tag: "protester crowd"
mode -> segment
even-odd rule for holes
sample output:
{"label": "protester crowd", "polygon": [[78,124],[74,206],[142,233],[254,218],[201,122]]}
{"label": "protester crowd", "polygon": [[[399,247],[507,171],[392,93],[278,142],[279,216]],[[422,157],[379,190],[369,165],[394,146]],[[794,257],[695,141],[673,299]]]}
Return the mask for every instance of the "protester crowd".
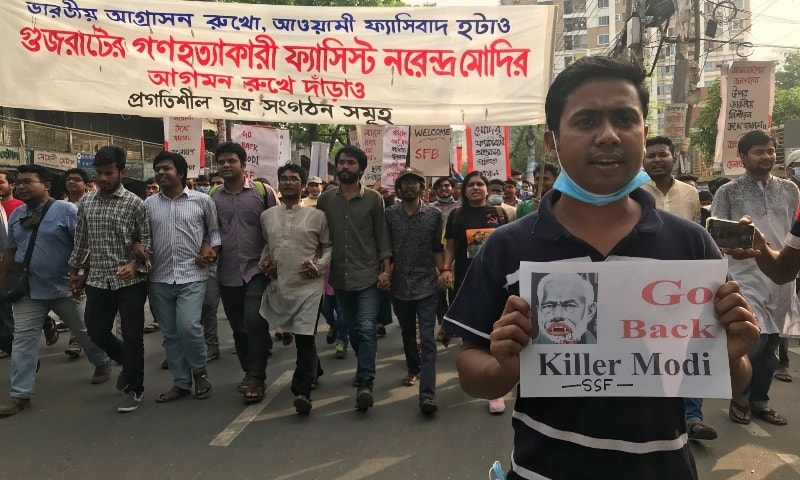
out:
{"label": "protester crowd", "polygon": [[[296,412],[308,415],[323,368],[317,352],[316,336],[320,314],[328,325],[326,340],[339,359],[356,356],[355,407],[364,412],[373,406],[378,340],[395,315],[400,327],[407,371],[400,384],[419,388],[419,409],[428,416],[436,412],[436,342],[448,346],[455,335],[463,338],[457,366],[465,392],[487,400],[491,414],[505,411],[504,396],[519,382],[519,352],[538,332],[528,304],[519,297],[518,269],[521,261],[553,261],[587,257],[599,262],[613,255],[667,259],[721,259],[721,253],[698,223],[710,216],[755,224],[757,240],[752,249],[728,251],[731,281],[717,291],[716,312],[727,333],[733,395],[729,420],[745,424],[756,418],[777,426],[788,421],[768,405],[771,379],[791,381],[783,331],[795,294],[793,280],[800,267],[800,225],[794,217],[800,203],[800,151],[787,160],[788,181],[772,176],[777,141],[760,129],[744,135],[737,146],[747,173],[735,180],[715,182],[707,193],[673,176],[675,149],[668,137],[646,137],[647,93],[635,65],[591,56],[564,70],[555,81],[547,98],[548,160],[529,180],[514,171],[507,180],[490,180],[478,171],[435,179],[429,187],[425,173],[411,166],[401,170],[394,185],[361,185],[368,159],[362,150],[347,145],[335,155],[335,181],[327,182],[290,163],[277,169],[277,191],[264,179],[249,179],[245,172],[246,152],[236,143],[221,144],[216,152],[217,173],[189,180],[187,161],[176,153],[162,152],[155,158],[144,201],[124,188],[125,151],[113,145],[96,153],[94,187],[83,170],[66,171],[68,199],[50,199],[48,171],[35,165],[0,173],[3,257],[0,266],[1,293],[7,297],[21,266],[26,267],[28,287],[18,299],[3,303],[0,349],[10,354],[11,397],[0,405],[0,416],[11,416],[30,405],[38,363],[38,344],[42,331],[49,346],[59,338],[52,311],[72,334],[66,354],[77,359],[83,353],[94,368],[91,383],[100,384],[112,379],[112,361],[122,366],[115,387],[124,393],[118,412],[136,411],[144,399],[143,334],[160,330],[172,385],[154,397],[156,402],[172,402],[186,397],[209,398],[213,389],[206,363],[219,357],[216,314],[220,301],[231,329],[243,377],[235,386],[248,404],[263,401],[274,330],[282,343],[296,345],[297,361],[291,384]],[[713,440],[718,433],[703,421],[702,398],[518,399],[514,407],[515,449],[511,478],[583,478],[605,464],[601,478],[697,478],[686,440]],[[575,299],[579,316],[585,315],[594,297]],[[680,242],[687,238],[705,247],[698,253]],[[144,304],[148,302],[155,322],[145,326]],[[548,340],[575,344],[577,338],[563,337]],[[566,465],[553,457],[564,456],[574,459]]]}

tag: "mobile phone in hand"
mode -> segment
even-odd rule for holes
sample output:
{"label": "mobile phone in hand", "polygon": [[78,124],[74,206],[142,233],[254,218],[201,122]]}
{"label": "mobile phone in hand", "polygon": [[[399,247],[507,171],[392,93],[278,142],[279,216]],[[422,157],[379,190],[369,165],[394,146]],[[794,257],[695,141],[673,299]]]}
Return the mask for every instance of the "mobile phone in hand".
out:
{"label": "mobile phone in hand", "polygon": [[754,235],[754,226],[751,224],[743,224],[738,222],[711,217],[706,221],[706,227],[715,242],[719,248],[734,249],[747,249],[752,248]]}

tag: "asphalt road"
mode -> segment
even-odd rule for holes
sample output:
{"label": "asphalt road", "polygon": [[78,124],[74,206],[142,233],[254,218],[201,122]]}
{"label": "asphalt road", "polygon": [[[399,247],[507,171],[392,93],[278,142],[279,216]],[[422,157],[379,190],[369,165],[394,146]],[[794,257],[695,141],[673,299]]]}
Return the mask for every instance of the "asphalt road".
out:
{"label": "asphalt road", "polygon": [[[115,409],[122,396],[114,390],[113,379],[102,386],[89,385],[92,368],[85,359],[70,360],[62,353],[67,343],[66,333],[55,347],[41,346],[42,364],[31,408],[0,422],[0,479],[270,479],[274,480],[447,479],[485,479],[494,459],[509,464],[512,436],[510,415],[514,399],[507,397],[507,413],[491,417],[485,401],[469,398],[459,388],[454,364],[457,347],[439,348],[437,401],[440,411],[431,419],[420,414],[417,404],[417,387],[402,387],[400,381],[405,374],[399,328],[393,323],[386,338],[380,339],[375,406],[365,414],[354,410],[355,389],[350,385],[356,366],[351,351],[345,360],[333,359],[333,349],[325,344],[324,332],[318,333],[318,346],[326,372],[313,396],[314,410],[306,417],[295,414],[289,384],[294,366],[294,346],[276,345],[268,369],[267,396],[263,403],[246,407],[235,388],[241,377],[227,322],[219,322],[223,357],[209,365],[209,378],[215,388],[210,399],[201,401],[189,397],[166,405],[153,402],[157,394],[171,387],[169,373],[158,368],[163,358],[160,333],[145,335],[145,402],[135,413],[119,414]],[[707,422],[718,428],[720,439],[693,445],[702,479],[741,479],[800,480],[799,401],[800,369],[793,368],[795,383],[774,382],[772,406],[790,420],[788,427],[773,427],[757,420],[747,428],[728,421],[726,401],[708,400],[704,409]],[[9,361],[0,359],[0,388],[8,388]],[[800,366],[800,349],[791,353],[795,368]]]}

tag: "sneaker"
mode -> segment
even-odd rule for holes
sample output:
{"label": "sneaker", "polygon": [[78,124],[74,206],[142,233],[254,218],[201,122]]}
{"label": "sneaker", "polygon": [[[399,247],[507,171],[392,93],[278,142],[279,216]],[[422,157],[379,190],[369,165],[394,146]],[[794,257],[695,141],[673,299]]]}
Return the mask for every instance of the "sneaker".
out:
{"label": "sneaker", "polygon": [[59,338],[59,332],[56,327],[55,320],[50,317],[49,316],[43,328],[46,344],[48,346],[52,346],[56,344]]}
{"label": "sneaker", "polygon": [[422,413],[426,415],[430,415],[438,411],[438,407],[434,400],[430,398],[424,398],[419,402],[419,407]]}
{"label": "sneaker", "polygon": [[310,400],[307,396],[303,395],[297,395],[294,400],[293,404],[298,414],[302,414],[304,415],[309,413],[312,408],[312,404]]}
{"label": "sneaker", "polygon": [[0,404],[0,417],[6,417],[14,415],[29,406],[30,402],[30,399],[24,398],[18,398],[12,396],[9,401],[4,403]]}
{"label": "sneaker", "polygon": [[329,345],[333,344],[336,340],[337,335],[338,333],[336,327],[331,325],[327,333],[326,337],[326,341],[328,345]]}
{"label": "sneaker", "polygon": [[118,413],[125,413],[135,411],[141,404],[143,400],[143,394],[137,394],[134,392],[128,392],[125,396],[123,400],[119,405],[117,409]]}
{"label": "sneaker", "polygon": [[347,354],[347,346],[344,342],[340,341],[339,340],[336,344],[335,351],[335,358],[338,359],[342,359],[346,358]]}
{"label": "sneaker", "polygon": [[70,337],[68,346],[64,353],[72,359],[76,359],[79,358],[82,351],[81,347],[78,342],[76,337],[74,335]]}
{"label": "sneaker", "polygon": [[372,382],[363,383],[358,387],[356,401],[356,406],[357,410],[362,411],[366,411],[373,406],[374,402],[372,387]]}
{"label": "sneaker", "polygon": [[212,361],[220,358],[220,354],[219,349],[217,346],[207,346],[207,362],[211,362]]}
{"label": "sneaker", "polygon": [[58,332],[64,332],[69,331],[69,327],[63,322],[64,321],[58,320],[55,325]]}
{"label": "sneaker", "polygon": [[208,376],[206,370],[204,369],[193,373],[194,386],[195,390],[195,398],[200,399],[208,399],[211,393],[212,386],[208,380]]}
{"label": "sneaker", "polygon": [[110,360],[105,365],[96,366],[94,373],[91,379],[91,384],[101,384],[107,382],[110,378],[111,373],[112,369]]}
{"label": "sneaker", "polygon": [[382,338],[386,336],[387,332],[385,326],[381,325],[377,327],[376,332],[378,338]]}
{"label": "sneaker", "polygon": [[126,379],[124,374],[124,370],[122,370],[118,376],[116,382],[116,389],[119,391],[123,391],[128,387],[128,383]]}
{"label": "sneaker", "polygon": [[718,437],[716,430],[712,427],[706,425],[700,422],[692,422],[687,425],[687,432],[689,440],[714,440]]}
{"label": "sneaker", "polygon": [[505,403],[503,398],[494,399],[489,401],[488,407],[491,414],[500,414],[504,413],[505,409]]}

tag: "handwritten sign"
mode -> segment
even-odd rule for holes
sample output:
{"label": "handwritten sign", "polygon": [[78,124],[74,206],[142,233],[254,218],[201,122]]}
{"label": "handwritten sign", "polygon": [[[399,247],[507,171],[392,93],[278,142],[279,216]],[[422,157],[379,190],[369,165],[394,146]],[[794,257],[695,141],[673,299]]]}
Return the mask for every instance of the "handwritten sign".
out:
{"label": "handwritten sign", "polygon": [[70,153],[63,153],[35,150],[34,150],[33,161],[34,164],[58,170],[66,171],[67,170],[76,167],[76,158],[74,154]]}
{"label": "handwritten sign", "polygon": [[364,126],[357,126],[356,130],[357,142],[357,146],[365,152],[368,161],[367,168],[362,177],[361,183],[366,186],[371,187],[377,182],[381,180],[381,175],[383,159],[383,141],[384,127],[377,125],[366,125]]}
{"label": "handwritten sign", "polygon": [[488,180],[497,179],[505,180],[510,177],[509,142],[509,128],[505,126],[467,126],[468,171],[481,171]]}
{"label": "handwritten sign", "polygon": [[[551,77],[556,6],[392,7],[316,7],[146,0],[123,3],[113,0],[5,0],[0,3],[0,39],[4,47],[0,70],[8,72],[0,96],[0,104],[20,108],[129,114],[153,117],[190,116],[205,118],[325,124],[515,124],[544,124],[544,100]],[[53,88],[52,78],[59,78],[58,88]]]}
{"label": "handwritten sign", "polygon": [[25,164],[25,158],[24,149],[18,147],[0,146],[0,165],[9,166],[14,166],[14,167]]}
{"label": "handwritten sign", "polygon": [[664,108],[664,133],[672,142],[676,146],[676,150],[680,150],[680,147],[684,142],[686,135],[686,118],[687,106],[684,102],[677,104],[667,104]]}
{"label": "handwritten sign", "polygon": [[441,126],[411,126],[410,131],[410,155],[411,165],[420,170],[427,176],[432,177],[449,176],[450,166],[452,128],[446,125]]}
{"label": "handwritten sign", "polygon": [[381,181],[382,186],[391,188],[395,183],[396,179],[400,172],[406,165],[407,156],[409,147],[409,127],[403,126],[388,126],[384,128],[382,139],[382,158]]}
{"label": "handwritten sign", "polygon": [[277,187],[277,170],[280,162],[279,153],[280,131],[273,127],[250,125],[234,124],[232,131],[232,141],[241,144],[247,154],[247,162],[245,168],[245,176],[252,180],[256,178],[266,178],[272,186]]}
{"label": "handwritten sign", "polygon": [[745,133],[757,129],[767,129],[771,127],[775,92],[775,65],[772,61],[764,62],[735,61],[730,64],[722,64],[721,91],[722,105],[718,120],[718,133],[716,141],[715,162],[726,176],[742,175],[745,171],[741,160],[738,155],[738,141]]}
{"label": "handwritten sign", "polygon": [[640,260],[633,269],[629,262],[578,262],[522,263],[520,269],[520,292],[531,306],[540,333],[521,353],[521,397],[624,396],[647,396],[729,398],[731,393],[726,333],[714,316],[713,298],[727,276],[726,260],[674,261]]}
{"label": "handwritten sign", "polygon": [[186,159],[188,166],[187,178],[197,178],[204,159],[204,151],[203,120],[200,118],[188,117],[166,117],[163,119],[164,129],[164,149],[179,154]]}

